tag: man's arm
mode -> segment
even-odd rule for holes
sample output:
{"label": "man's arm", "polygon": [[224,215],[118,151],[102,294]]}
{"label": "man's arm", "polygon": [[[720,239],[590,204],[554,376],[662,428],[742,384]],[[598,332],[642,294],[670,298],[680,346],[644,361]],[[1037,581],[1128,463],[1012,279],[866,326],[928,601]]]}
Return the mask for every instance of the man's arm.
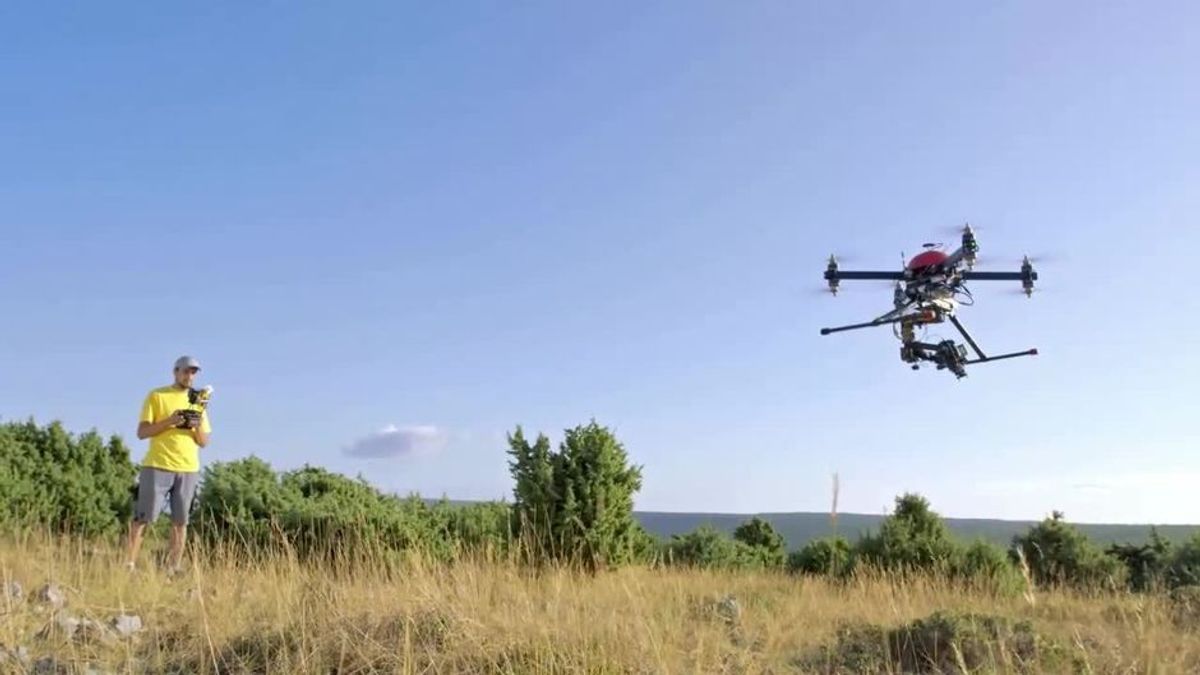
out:
{"label": "man's arm", "polygon": [[137,437],[142,440],[153,437],[182,423],[184,418],[177,411],[166,418],[156,422],[140,421],[137,430]]}
{"label": "man's arm", "polygon": [[202,448],[206,446],[209,440],[209,436],[211,431],[211,427],[209,421],[207,411],[202,411],[199,420],[191,430],[191,435],[198,446]]}
{"label": "man's arm", "polygon": [[209,438],[209,431],[198,428],[191,429],[193,438],[199,447],[204,447],[207,445]]}

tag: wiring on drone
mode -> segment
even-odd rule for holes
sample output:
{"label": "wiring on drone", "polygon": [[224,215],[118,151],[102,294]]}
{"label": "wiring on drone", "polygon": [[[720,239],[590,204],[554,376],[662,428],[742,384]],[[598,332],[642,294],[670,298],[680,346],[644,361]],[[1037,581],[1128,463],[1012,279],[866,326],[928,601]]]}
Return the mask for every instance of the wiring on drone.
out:
{"label": "wiring on drone", "polygon": [[956,293],[956,296],[960,294],[969,300],[969,302],[965,302],[961,300],[958,302],[963,306],[973,306],[975,302],[973,295],[963,282],[959,284],[959,289]]}

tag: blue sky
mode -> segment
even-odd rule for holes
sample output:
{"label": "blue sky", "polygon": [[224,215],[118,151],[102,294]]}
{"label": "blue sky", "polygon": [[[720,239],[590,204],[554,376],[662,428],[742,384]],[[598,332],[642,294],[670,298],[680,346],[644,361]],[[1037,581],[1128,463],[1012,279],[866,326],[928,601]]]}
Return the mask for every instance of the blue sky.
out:
{"label": "blue sky", "polygon": [[[593,418],[614,428],[645,475],[639,509],[753,512],[828,509],[831,473],[840,473],[842,511],[883,512],[901,491],[921,491],[945,515],[1038,518],[1058,508],[1077,521],[1200,523],[1195,415],[1200,301],[1190,289],[1200,208],[1199,45],[1190,35],[1200,13],[1191,3],[574,3],[264,3],[190,6],[5,4],[0,19],[0,275],[8,321],[0,336],[0,417],[65,423],[133,440],[139,402],[181,352],[197,355],[216,390],[208,462],[258,455],[282,470],[310,463],[365,476],[384,489],[463,498],[508,496],[504,434],[518,424],[550,435]],[[1045,293],[1029,301],[1006,286],[974,285],[978,302],[960,315],[988,351],[1040,347],[1042,356],[977,367],[967,380],[905,367],[887,330],[820,337],[819,327],[868,319],[889,307],[890,290],[863,285],[834,298],[819,293],[825,256],[838,251],[858,266],[893,268],[926,241],[954,242],[954,228],[967,220],[979,226],[982,269],[1014,269],[1024,252],[1052,254],[1039,268]]]}

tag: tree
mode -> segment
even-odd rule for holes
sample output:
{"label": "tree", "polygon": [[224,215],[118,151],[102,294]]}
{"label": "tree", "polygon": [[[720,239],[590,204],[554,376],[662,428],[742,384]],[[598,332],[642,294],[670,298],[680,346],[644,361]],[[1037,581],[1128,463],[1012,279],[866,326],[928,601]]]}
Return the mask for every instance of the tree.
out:
{"label": "tree", "polygon": [[1024,535],[1015,535],[1010,555],[1016,562],[1023,558],[1028,566],[1036,583],[1045,586],[1069,585],[1084,588],[1112,585],[1122,580],[1123,570],[1119,560],[1105,555],[1077,528],[1066,522],[1063,513],[1055,511],[1052,516],[1033,526]]}
{"label": "tree", "polygon": [[948,571],[954,564],[958,549],[945,524],[938,514],[932,511],[927,500],[918,494],[907,493],[896,498],[894,511],[881,524],[878,534],[867,535],[858,542],[856,554],[866,563],[883,570],[904,573],[918,571]]}
{"label": "tree", "polygon": [[1200,586],[1200,534],[1198,534],[1175,549],[1169,560],[1169,564],[1165,573],[1167,585],[1174,589],[1186,586]]}
{"label": "tree", "polygon": [[1166,583],[1166,575],[1173,556],[1171,543],[1160,535],[1156,528],[1152,528],[1149,542],[1144,544],[1114,544],[1105,550],[1106,554],[1118,560],[1124,565],[1129,589],[1138,593],[1157,589]]}
{"label": "tree", "polygon": [[540,434],[534,444],[529,444],[519,426],[509,437],[510,471],[514,480],[514,513],[525,551],[536,559],[579,563],[591,571],[632,562],[644,541],[633,513],[633,497],[641,487],[641,468],[629,465],[626,451],[611,431],[593,421],[567,430],[557,452],[551,452],[548,438]]}
{"label": "tree", "polygon": [[766,566],[771,567],[783,566],[786,558],[786,544],[782,535],[777,532],[769,522],[758,517],[754,517],[738,526],[733,535],[734,540],[743,543],[752,548],[760,555]]}

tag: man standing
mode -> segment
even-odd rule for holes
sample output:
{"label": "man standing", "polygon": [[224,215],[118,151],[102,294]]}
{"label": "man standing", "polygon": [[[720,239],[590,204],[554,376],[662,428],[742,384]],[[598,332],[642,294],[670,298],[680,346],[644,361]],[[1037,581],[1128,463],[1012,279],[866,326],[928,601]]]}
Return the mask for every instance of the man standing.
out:
{"label": "man standing", "polygon": [[190,508],[199,478],[199,448],[207,445],[211,431],[205,406],[195,404],[192,386],[201,366],[197,360],[189,356],[182,356],[174,364],[174,383],[151,390],[142,405],[137,432],[138,439],[150,439],[148,452],[143,460],[139,477],[136,504],[129,531],[128,568],[133,569],[139,552],[146,525],[154,521],[169,503],[172,522],[172,531],[168,564],[170,573],[178,573],[184,547]]}

